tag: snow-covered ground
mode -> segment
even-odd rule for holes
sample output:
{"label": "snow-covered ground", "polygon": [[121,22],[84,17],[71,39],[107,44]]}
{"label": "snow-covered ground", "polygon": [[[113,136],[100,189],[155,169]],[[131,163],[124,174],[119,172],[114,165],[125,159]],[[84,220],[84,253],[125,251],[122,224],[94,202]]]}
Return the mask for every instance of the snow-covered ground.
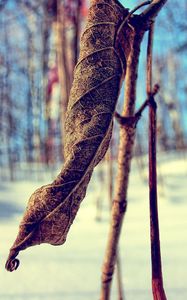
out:
{"label": "snow-covered ground", "polygon": [[[0,183],[0,299],[5,300],[61,300],[95,300],[99,299],[101,269],[108,229],[108,222],[109,218],[107,192],[98,179],[99,167],[94,175],[87,194],[75,221],[70,230],[66,244],[59,247],[44,245],[32,247],[20,253],[20,266],[17,271],[10,273],[3,269],[9,249],[16,236],[21,215],[30,194],[44,182],[32,182]],[[159,189],[159,204],[163,273],[166,292],[169,300],[187,300],[187,201],[186,197],[187,191],[187,162],[182,158],[170,157],[164,156],[158,170],[162,175],[163,185]],[[152,300],[151,289],[150,255],[149,234],[149,216],[148,189],[141,179],[134,161],[130,182],[128,210],[126,216],[121,237],[120,249],[122,265],[123,281],[126,296],[126,300]],[[96,211],[96,202],[99,196],[102,200],[102,222],[95,221]],[[111,300],[117,299],[116,281],[114,277]]]}

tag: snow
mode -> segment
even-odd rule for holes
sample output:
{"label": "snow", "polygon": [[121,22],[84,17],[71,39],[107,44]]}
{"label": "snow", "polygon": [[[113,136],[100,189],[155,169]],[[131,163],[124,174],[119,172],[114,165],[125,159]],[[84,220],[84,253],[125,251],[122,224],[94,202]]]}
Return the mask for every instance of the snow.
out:
{"label": "snow", "polygon": [[[0,183],[0,299],[6,300],[43,300],[76,300],[94,300],[99,299],[100,281],[102,262],[107,238],[109,217],[107,191],[104,187],[108,183],[105,173],[105,184],[101,183],[97,176],[101,166],[95,172],[86,197],[82,204],[76,219],[70,230],[67,242],[62,246],[58,247],[43,245],[29,248],[19,254],[20,265],[17,271],[10,273],[5,270],[4,266],[8,253],[17,233],[20,219],[30,194],[39,186],[51,181],[33,182],[23,181],[12,183]],[[159,167],[159,175],[161,172],[164,184],[159,188],[159,208],[161,239],[163,273],[165,288],[169,300],[187,300],[187,203],[186,199],[187,165],[183,157],[161,155]],[[148,188],[141,178],[134,160],[132,168],[128,198],[129,202],[121,236],[120,247],[124,288],[127,300],[152,300],[151,286],[149,223]],[[100,222],[96,221],[96,201],[98,196],[102,197],[102,218]],[[117,290],[115,276],[112,288],[112,300],[117,298]]]}

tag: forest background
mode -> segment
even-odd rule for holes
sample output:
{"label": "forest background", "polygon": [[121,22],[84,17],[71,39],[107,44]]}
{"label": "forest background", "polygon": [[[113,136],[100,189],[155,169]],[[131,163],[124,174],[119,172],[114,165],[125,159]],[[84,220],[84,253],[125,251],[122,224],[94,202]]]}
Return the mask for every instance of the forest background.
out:
{"label": "forest background", "polygon": [[[63,159],[63,129],[64,107],[68,97],[73,75],[73,69],[78,56],[80,35],[84,24],[89,3],[85,1],[64,1],[60,8],[58,2],[48,1],[39,2],[33,1],[20,1],[9,0],[1,1],[0,12],[0,60],[1,64],[0,71],[0,130],[1,134],[0,155],[1,175],[2,179],[15,179],[22,176],[18,169],[23,168],[33,168],[33,162],[38,169],[42,164],[52,168],[58,166]],[[163,150],[170,150],[184,147],[187,131],[187,124],[185,116],[187,108],[186,99],[186,84],[185,77],[187,65],[186,58],[187,45],[186,38],[187,25],[185,17],[187,6],[186,1],[181,1],[177,4],[168,2],[166,7],[160,14],[156,23],[154,47],[154,83],[161,83],[161,90],[159,96],[159,111],[158,115],[159,121],[159,147]],[[141,50],[140,71],[137,92],[137,106],[145,100],[145,52],[146,38]],[[141,148],[144,154],[146,150],[146,139],[144,135],[146,130],[145,118],[138,126],[138,136],[139,144],[136,148]],[[132,8],[139,1],[125,1],[125,5]],[[60,30],[64,31],[65,50],[63,50],[62,34],[58,34]],[[118,105],[119,107],[123,100],[124,89],[122,89]],[[118,138],[117,130],[112,144],[118,144]],[[64,81],[68,82],[68,88],[63,90]],[[64,6],[65,17],[62,18],[62,6]],[[59,29],[59,23],[64,23],[63,28]]]}
{"label": "forest background", "polygon": [[[57,174],[63,163],[63,128],[66,105],[73,77],[73,69],[77,61],[79,49],[79,39],[84,26],[90,1],[28,1],[0,0],[0,150],[1,208],[0,217],[7,236],[5,242],[11,244],[13,237],[14,227],[30,193],[41,183],[49,182]],[[160,91],[157,96],[158,110],[158,156],[159,196],[164,202],[165,211],[161,215],[161,223],[164,227],[163,236],[168,234],[170,243],[167,249],[172,248],[173,268],[177,263],[174,258],[181,256],[181,260],[186,258],[184,253],[187,242],[181,237],[185,247],[181,253],[176,246],[179,237],[186,224],[184,213],[186,211],[185,200],[187,120],[186,116],[187,104],[186,100],[187,86],[185,74],[187,67],[186,57],[187,47],[186,37],[187,31],[187,23],[186,19],[187,5],[185,0],[179,2],[174,0],[169,1],[159,15],[156,24],[154,42],[154,60],[153,65],[154,83],[160,83]],[[89,255],[85,253],[82,244],[85,237],[80,235],[80,242],[75,237],[84,226],[93,218],[86,233],[89,240],[89,232],[92,232],[93,240],[89,247],[90,251],[98,251],[94,246],[106,231],[94,220],[106,222],[108,218],[108,171],[107,158],[96,171],[89,190],[88,199],[94,206],[83,207],[77,227],[72,234],[74,242],[70,246],[70,250],[65,248],[63,263],[71,261],[75,248],[84,255],[84,261],[90,260]],[[35,279],[31,276],[35,289],[27,286],[26,289],[14,285],[11,292],[8,288],[10,282],[6,274],[3,279],[6,290],[2,289],[5,299],[11,295],[20,300],[26,296],[31,299],[60,299],[59,295],[65,293],[65,299],[82,299],[96,299],[96,292],[99,282],[99,271],[93,270],[94,280],[98,280],[94,290],[89,278],[88,287],[84,289],[81,282],[73,280],[73,285],[68,290],[66,280],[62,289],[57,283],[46,288],[47,275],[42,272],[38,274],[42,284],[37,286]],[[129,198],[135,200],[146,197],[145,183],[147,179],[147,157],[148,139],[147,135],[148,125],[146,112],[138,124],[134,154],[132,180],[134,184],[132,189],[137,189],[137,194],[129,193]],[[136,265],[125,263],[123,269],[127,268],[124,274],[124,280],[127,284],[127,290],[128,300],[138,294],[144,300],[150,297],[146,290],[145,280],[139,279],[134,286],[128,276],[128,268],[132,277],[137,273],[138,261]],[[175,286],[170,277],[170,284],[166,277],[166,287],[169,291],[170,299],[186,299],[185,274],[176,267]],[[143,42],[140,60],[137,94],[137,108],[142,104],[146,97],[145,84],[146,42],[146,36]],[[127,221],[127,234],[141,223],[142,231],[147,227],[144,219],[139,219],[139,212],[144,210],[144,206],[139,202],[128,209],[134,213]],[[111,144],[112,152],[112,161],[116,162],[119,138],[119,128],[116,123]],[[58,268],[60,274],[60,267],[50,249],[48,269],[54,274]],[[127,7],[132,8],[141,1],[120,1]],[[125,86],[121,90],[117,110],[120,111],[122,106]],[[43,252],[39,250],[34,254],[38,265]],[[83,256],[76,257],[81,263],[77,270],[77,274],[81,274]],[[134,255],[140,257],[144,248],[139,249],[140,253],[132,247]],[[133,245],[138,248],[141,243],[135,233],[134,238],[137,242]],[[106,185],[104,200],[100,196],[103,185]],[[147,267],[146,263],[141,261],[140,268],[145,271]],[[166,275],[170,274],[171,266],[171,260],[166,269]],[[65,270],[70,282],[72,280],[66,264]],[[100,242],[98,247],[103,254],[104,243]],[[176,207],[166,204],[167,200],[178,205]],[[18,278],[24,279],[23,275],[28,273],[18,273]],[[97,265],[101,264],[100,258],[95,258]],[[8,252],[4,244],[2,254]],[[126,243],[130,245],[132,241],[127,237]],[[167,262],[167,255],[164,251],[164,262]],[[75,294],[82,285],[80,295]],[[56,258],[61,259],[60,249]],[[32,265],[35,273],[37,265]],[[173,177],[171,181],[169,177],[172,173]],[[133,224],[133,218],[138,219]],[[168,218],[172,218],[172,225]],[[92,196],[97,192],[97,197]],[[166,222],[162,221],[167,217]]]}

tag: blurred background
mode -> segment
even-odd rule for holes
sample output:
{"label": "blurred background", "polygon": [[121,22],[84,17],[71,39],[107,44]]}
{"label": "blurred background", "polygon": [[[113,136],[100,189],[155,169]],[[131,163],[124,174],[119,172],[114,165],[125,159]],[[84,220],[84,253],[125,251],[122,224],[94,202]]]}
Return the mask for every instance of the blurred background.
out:
{"label": "blurred background", "polygon": [[[52,168],[63,160],[63,123],[73,76],[73,70],[78,58],[79,48],[79,38],[86,19],[89,2],[85,0],[77,1],[56,1],[52,0],[44,1],[29,1],[0,0],[0,7],[0,142],[0,161],[1,171],[0,176],[2,180],[15,180],[21,177],[25,177],[24,171],[34,167],[40,169],[40,165]],[[168,3],[161,13],[156,23],[156,28],[154,46],[154,82],[160,84],[161,88],[158,98],[159,113],[158,120],[159,147],[164,151],[176,150],[184,151],[186,147],[187,123],[185,116],[187,108],[186,96],[187,90],[187,85],[185,77],[187,65],[186,56],[187,48],[186,35],[187,27],[186,14],[187,6],[186,1]],[[146,37],[142,47],[137,98],[137,107],[145,100],[145,73]],[[138,129],[137,148],[146,151],[146,122],[141,122]],[[134,6],[141,1],[128,1],[120,1],[130,7]],[[123,88],[118,106],[123,103]],[[114,138],[118,139],[118,134],[114,134]],[[112,144],[118,144],[117,140]],[[144,136],[143,140],[140,135]]]}
{"label": "blurred background", "polygon": [[[64,120],[73,76],[73,69],[77,62],[79,53],[79,42],[88,11],[89,0],[40,0],[0,0],[0,218],[2,249],[1,269],[16,233],[17,227],[28,198],[35,188],[53,180],[63,165]],[[161,212],[162,237],[167,289],[171,300],[187,300],[187,275],[185,270],[187,266],[186,214],[187,210],[186,196],[187,162],[186,152],[187,148],[187,21],[187,4],[185,0],[177,1],[173,0],[168,2],[157,18],[155,27],[154,48],[154,83],[159,83],[161,92],[157,95],[158,111],[158,180],[159,196],[164,208]],[[102,258],[104,252],[111,196],[115,178],[119,137],[119,126],[115,124],[110,149],[104,161],[97,167],[89,188],[88,195],[78,219],[77,224],[70,235],[70,243],[63,250],[49,249],[41,245],[42,250],[28,249],[31,259],[26,254],[25,263],[27,270],[17,271],[18,276],[2,272],[2,299],[44,299],[97,299]],[[147,173],[148,129],[147,109],[138,124],[129,192],[130,206],[124,232],[125,240],[121,242],[124,247],[123,274],[128,299],[151,299],[149,279],[150,274],[149,263],[149,241]],[[137,110],[146,98],[145,83],[146,49],[147,35],[145,35],[141,52],[137,93]],[[122,5],[131,9],[141,2],[139,1],[121,0]],[[124,86],[123,85],[117,107],[119,113],[123,105]],[[57,270],[63,273],[62,286],[55,278]],[[90,239],[90,233],[93,237],[86,252],[83,244]],[[117,285],[113,297],[117,299]],[[147,233],[145,240],[139,237]],[[73,256],[77,249],[77,260]],[[83,271],[88,272],[91,277],[86,276]],[[59,267],[59,261],[63,262],[62,268]],[[84,285],[84,281],[88,281],[86,289]],[[40,264],[41,256],[45,262]],[[50,281],[51,287],[45,283]],[[31,286],[27,283],[31,280]]]}

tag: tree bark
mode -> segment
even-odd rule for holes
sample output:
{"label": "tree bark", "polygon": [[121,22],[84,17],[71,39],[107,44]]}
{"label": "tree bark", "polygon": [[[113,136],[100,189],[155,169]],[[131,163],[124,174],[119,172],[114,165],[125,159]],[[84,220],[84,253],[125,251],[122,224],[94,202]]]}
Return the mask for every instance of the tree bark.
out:
{"label": "tree bark", "polygon": [[[118,159],[118,170],[114,198],[112,208],[112,214],[109,234],[103,267],[102,274],[102,286],[100,300],[108,300],[110,296],[111,283],[115,265],[117,252],[117,247],[121,231],[122,224],[124,215],[126,211],[127,205],[127,199],[126,201],[128,183],[132,153],[133,146],[134,142],[135,130],[135,126],[124,126],[120,128],[120,141]],[[134,110],[136,94],[136,85],[137,73],[138,61],[140,50],[140,46],[142,39],[143,34],[137,34],[133,31],[133,40],[132,49],[127,62],[126,81],[125,103],[123,111],[122,116],[126,117],[126,116],[130,117],[134,115]]]}

